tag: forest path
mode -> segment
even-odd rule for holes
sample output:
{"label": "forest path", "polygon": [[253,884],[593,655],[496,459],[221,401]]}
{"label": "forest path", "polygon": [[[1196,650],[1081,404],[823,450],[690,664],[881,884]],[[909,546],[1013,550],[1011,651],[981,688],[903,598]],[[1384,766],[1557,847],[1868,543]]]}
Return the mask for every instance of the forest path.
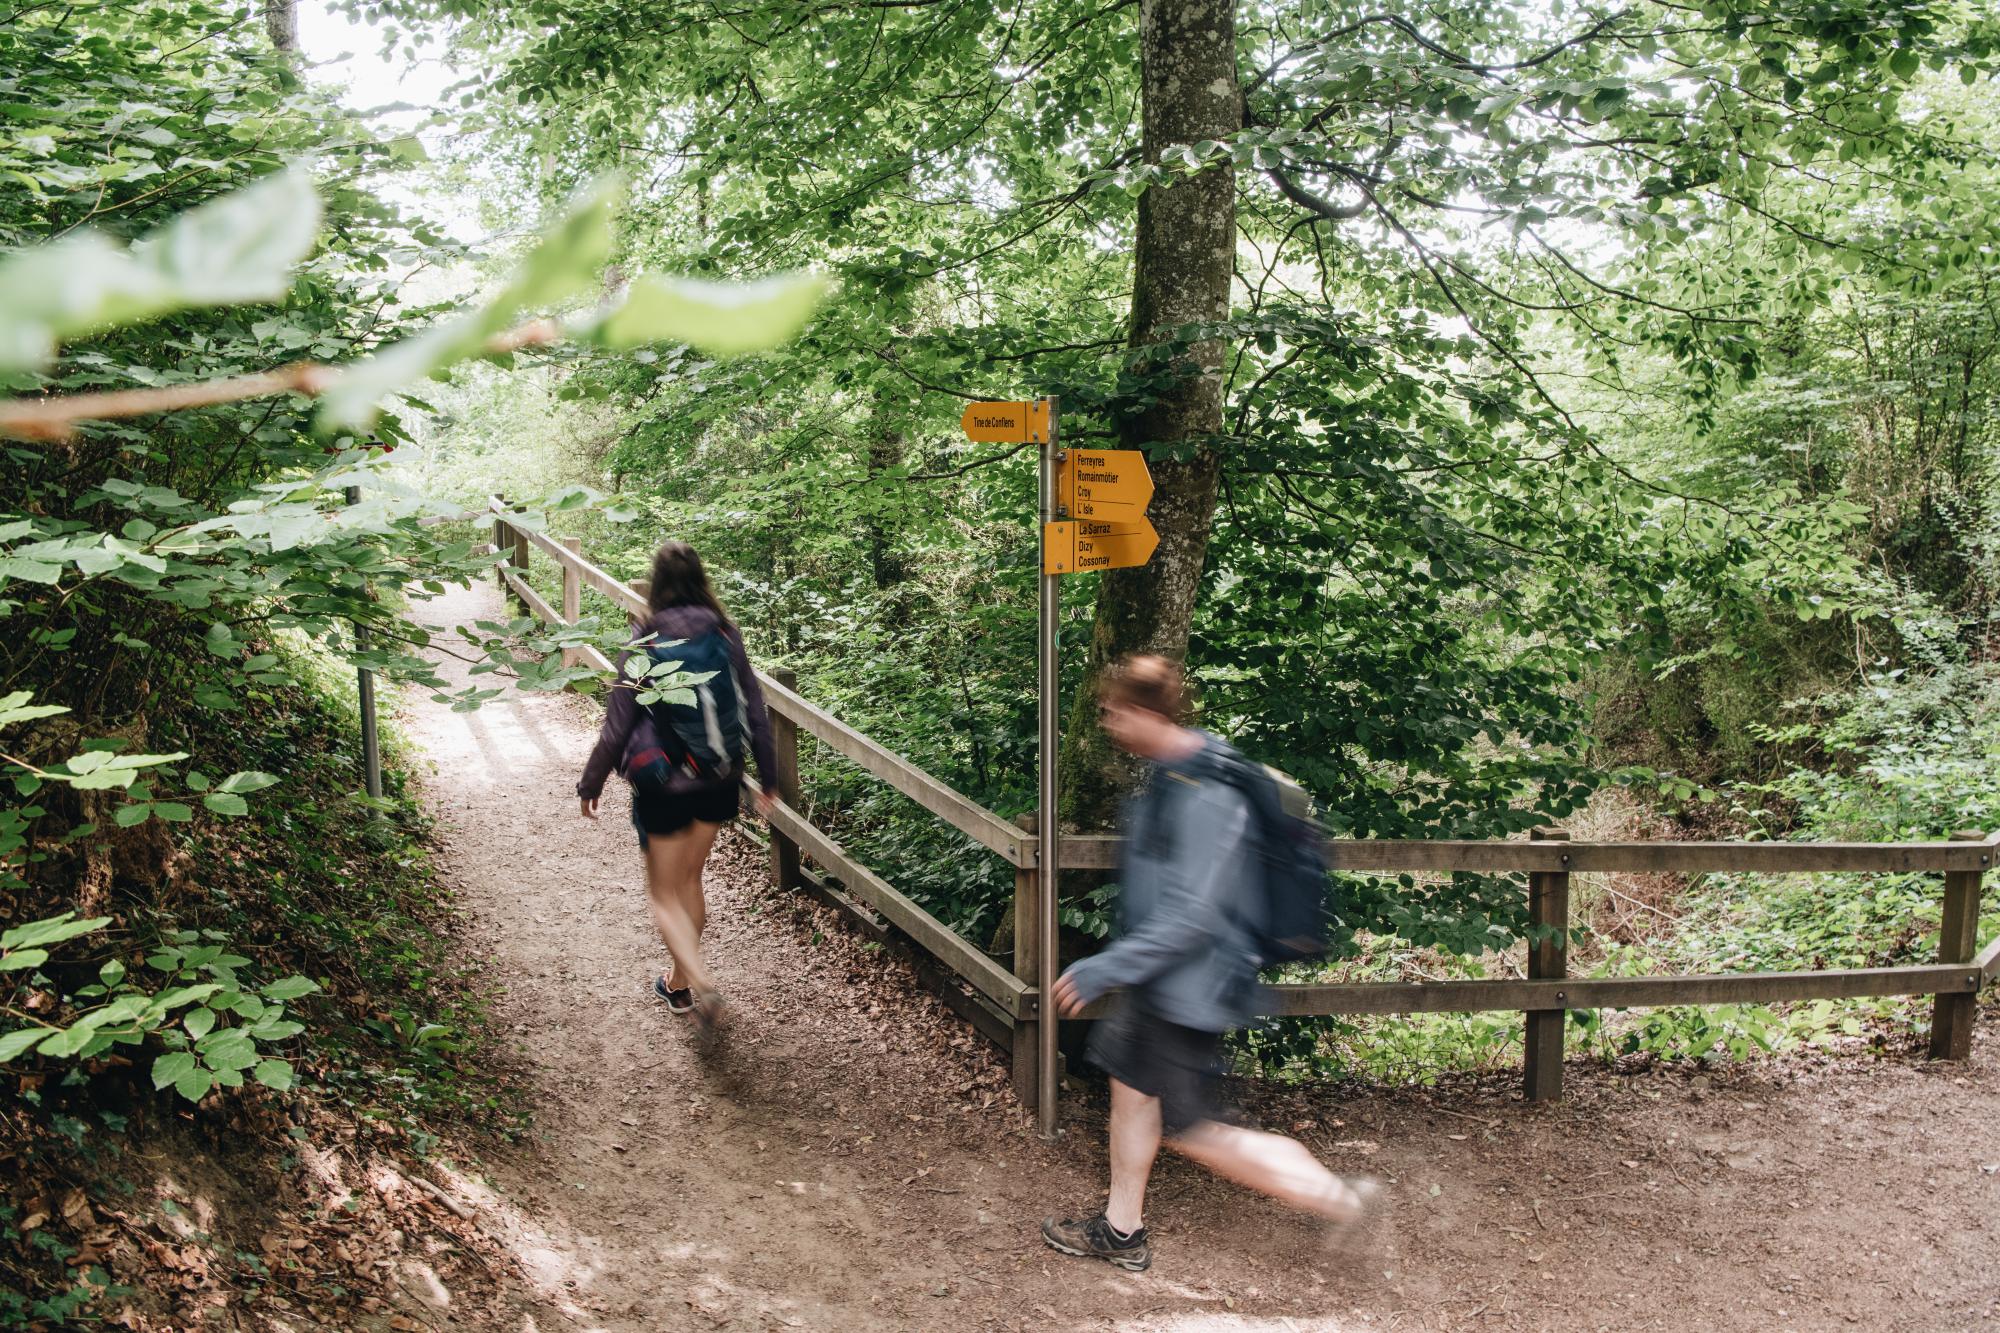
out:
{"label": "forest path", "polygon": [[[1381,1246],[1352,1272],[1329,1260],[1308,1221],[1163,1158],[1149,1209],[1158,1257],[1150,1274],[1132,1275],[1048,1252],[1035,1232],[1043,1213],[1094,1205],[1102,1186],[1102,1120],[1095,1108],[1072,1106],[1061,1143],[1037,1141],[984,1042],[817,905],[770,890],[760,851],[727,833],[711,866],[709,948],[733,1023],[706,1058],[648,990],[664,958],[649,922],[623,782],[611,784],[599,822],[580,820],[572,788],[595,733],[600,706],[580,698],[515,693],[463,714],[413,691],[404,701],[406,726],[435,769],[425,780],[470,948],[484,961],[497,1029],[516,1040],[535,1131],[453,1188],[517,1260],[529,1286],[513,1315],[470,1324],[440,1308],[446,1326],[518,1330],[1015,1329],[1179,1333],[1212,1329],[1329,1333],[1360,1329],[1965,1328],[2000,1325],[2000,1296],[1986,1280],[2000,1195],[2000,1077],[1988,1035],[1970,1067],[1849,1061],[1803,1079],[1797,1066],[1738,1075],[1735,1088],[1696,1092],[1682,1079],[1572,1073],[1577,1093],[1560,1107],[1524,1107],[1499,1084],[1454,1096],[1361,1089],[1261,1095],[1258,1113],[1301,1134],[1340,1169],[1388,1177],[1397,1208]],[[485,584],[426,604],[425,619],[453,626],[503,615],[497,590]]]}

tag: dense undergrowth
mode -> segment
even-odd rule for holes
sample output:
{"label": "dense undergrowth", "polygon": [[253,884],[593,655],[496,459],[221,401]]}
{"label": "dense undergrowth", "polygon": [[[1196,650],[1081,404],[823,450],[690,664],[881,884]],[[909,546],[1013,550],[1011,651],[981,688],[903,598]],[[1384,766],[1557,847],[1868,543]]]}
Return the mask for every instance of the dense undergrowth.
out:
{"label": "dense undergrowth", "polygon": [[[54,947],[47,963],[8,974],[6,1006],[12,1015],[47,1024],[91,1008],[90,988],[112,971],[155,980],[200,952],[244,995],[277,978],[297,978],[288,1008],[298,1022],[267,1048],[297,1072],[278,1090],[257,1085],[196,1101],[157,1080],[153,1061],[208,1027],[183,1009],[178,1026],[80,1062],[21,1058],[8,1064],[0,1165],[9,1183],[0,1221],[0,1327],[75,1319],[166,1330],[223,1313],[281,1315],[288,1309],[341,1320],[367,1312],[383,1280],[340,1238],[365,1232],[381,1202],[371,1194],[318,1198],[302,1160],[374,1154],[415,1164],[521,1126],[483,1044],[477,969],[451,948],[453,908],[431,869],[427,820],[418,809],[393,725],[388,728],[387,798],[377,806],[362,794],[353,676],[330,662],[288,652],[297,682],[250,698],[228,732],[194,728],[185,737],[193,767],[223,756],[286,774],[243,819],[199,815],[164,838],[166,891],[119,881],[102,904],[105,926]],[[201,1213],[199,1228],[174,1221]]]}

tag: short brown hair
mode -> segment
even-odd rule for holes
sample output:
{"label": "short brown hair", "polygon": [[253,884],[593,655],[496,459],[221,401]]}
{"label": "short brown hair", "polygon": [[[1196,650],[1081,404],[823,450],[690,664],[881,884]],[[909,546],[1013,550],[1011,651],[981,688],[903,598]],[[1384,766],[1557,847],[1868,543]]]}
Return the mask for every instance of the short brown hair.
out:
{"label": "short brown hair", "polygon": [[1098,690],[1099,706],[1126,706],[1150,711],[1176,721],[1181,720],[1185,704],[1183,669],[1176,663],[1158,655],[1143,654],[1128,657],[1117,662],[1101,679]]}

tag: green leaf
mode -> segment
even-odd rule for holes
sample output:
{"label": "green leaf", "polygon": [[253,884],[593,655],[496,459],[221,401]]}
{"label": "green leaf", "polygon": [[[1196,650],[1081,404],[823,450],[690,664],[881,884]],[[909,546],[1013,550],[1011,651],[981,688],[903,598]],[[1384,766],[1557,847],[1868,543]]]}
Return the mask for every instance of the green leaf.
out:
{"label": "green leaf", "polygon": [[153,1086],[156,1090],[162,1089],[178,1081],[196,1067],[195,1057],[188,1051],[166,1053],[158,1057],[152,1066],[151,1075]]}
{"label": "green leaf", "polygon": [[727,356],[769,349],[794,337],[818,309],[830,287],[826,277],[814,274],[792,274],[739,285],[646,275],[632,281],[624,303],[584,332],[586,337],[607,348],[622,349],[655,342],[686,343],[708,353]]}
{"label": "green leaf", "polygon": [[62,714],[70,711],[67,707],[52,705],[32,705],[27,702],[32,696],[29,691],[17,691],[0,698],[0,726]]}
{"label": "green leaf", "polygon": [[623,186],[608,178],[589,191],[548,231],[502,290],[483,306],[344,369],[322,395],[318,426],[323,434],[366,430],[385,397],[456,363],[483,354],[490,339],[508,330],[523,311],[560,304],[591,288],[613,249],[612,212]]}
{"label": "green leaf", "polygon": [[155,814],[165,822],[190,822],[193,818],[193,810],[185,804],[171,802],[158,802],[152,807]]}
{"label": "green leaf", "polygon": [[164,1014],[176,1008],[203,1000],[221,990],[219,984],[203,983],[198,985],[187,986],[164,992],[154,997],[150,1007],[154,1011]]}
{"label": "green leaf", "polygon": [[214,1077],[208,1070],[197,1067],[190,1067],[173,1082],[177,1093],[191,1102],[199,1102],[214,1085]]}
{"label": "green leaf", "polygon": [[133,827],[146,821],[153,814],[154,806],[144,803],[137,803],[119,807],[113,814],[114,822],[120,827]]}
{"label": "green leaf", "polygon": [[277,301],[287,293],[292,268],[311,252],[321,224],[321,205],[307,169],[295,167],[185,213],[132,248],[133,258],[159,275],[185,306]]}
{"label": "green leaf", "polygon": [[280,1059],[266,1059],[259,1062],[253,1070],[253,1076],[258,1083],[277,1091],[288,1091],[294,1086],[294,1071],[291,1062]]}
{"label": "green leaf", "polygon": [[0,958],[0,972],[23,970],[39,966],[49,958],[49,951],[42,949],[29,949],[8,953]]}
{"label": "green leaf", "polygon": [[190,1010],[183,1019],[183,1025],[190,1037],[196,1039],[204,1037],[215,1027],[216,1015],[213,1010],[204,1007]]}
{"label": "green leaf", "polygon": [[270,774],[258,771],[243,771],[232,775],[221,783],[217,790],[228,793],[248,793],[264,789],[277,784],[280,779]]}
{"label": "green leaf", "polygon": [[276,1001],[287,1001],[316,992],[319,988],[316,983],[302,976],[295,975],[277,980],[267,984],[261,988],[261,992],[266,998]]}
{"label": "green leaf", "polygon": [[31,1050],[58,1030],[54,1028],[36,1027],[13,1030],[0,1035],[0,1063],[9,1062]]}
{"label": "green leaf", "polygon": [[232,1028],[219,1031],[196,1043],[204,1064],[215,1070],[235,1070],[249,1068],[258,1058],[254,1043],[241,1029]]}
{"label": "green leaf", "polygon": [[97,930],[111,923],[111,917],[99,917],[76,920],[73,913],[66,912],[57,916],[25,924],[8,930],[0,936],[0,948],[11,949],[45,946],[62,942]]}
{"label": "green leaf", "polygon": [[279,299],[288,290],[290,269],[310,252],[320,221],[320,204],[304,168],[295,168],[184,213],[127,250],[98,233],[84,232],[0,259],[0,372],[42,369],[63,340],[113,327],[145,321],[182,308]]}
{"label": "green leaf", "polygon": [[203,804],[210,810],[218,814],[232,817],[246,815],[249,810],[248,804],[242,797],[230,792],[210,792],[203,798]]}

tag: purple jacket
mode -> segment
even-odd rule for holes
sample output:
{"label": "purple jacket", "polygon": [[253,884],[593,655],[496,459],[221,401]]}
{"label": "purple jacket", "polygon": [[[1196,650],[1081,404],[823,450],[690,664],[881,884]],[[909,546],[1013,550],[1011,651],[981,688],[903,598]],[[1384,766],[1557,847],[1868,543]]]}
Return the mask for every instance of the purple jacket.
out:
{"label": "purple jacket", "polygon": [[[648,750],[661,748],[659,734],[647,710],[638,707],[635,690],[620,683],[609,690],[607,714],[576,791],[585,800],[597,800],[614,765],[629,779],[633,758]],[[763,692],[742,645],[740,633],[732,627],[724,632],[750,726],[753,753],[760,778],[767,789],[774,787],[776,776],[774,751]],[[708,607],[683,604],[657,611],[641,632],[651,632],[661,641],[695,639],[717,627],[718,617]],[[669,778],[669,791],[694,791],[707,785],[676,768]],[[621,661],[621,681],[627,678]]]}

